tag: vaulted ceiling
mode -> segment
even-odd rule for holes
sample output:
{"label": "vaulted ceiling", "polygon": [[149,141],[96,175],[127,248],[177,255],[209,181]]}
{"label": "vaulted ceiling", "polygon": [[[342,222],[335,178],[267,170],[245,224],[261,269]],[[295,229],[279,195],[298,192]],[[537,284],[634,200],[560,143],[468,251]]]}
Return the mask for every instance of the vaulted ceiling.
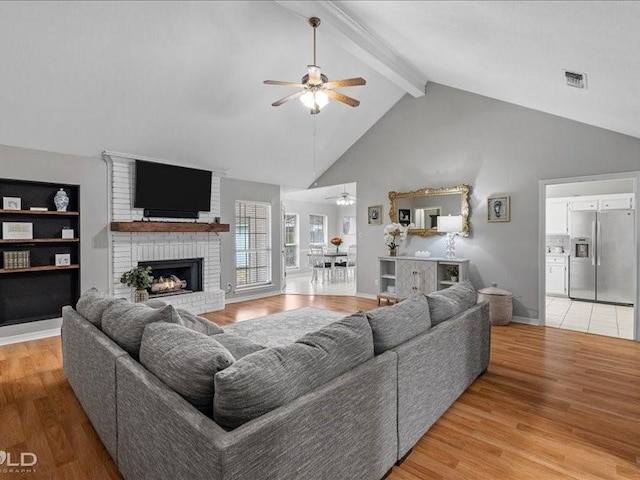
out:
{"label": "vaulted ceiling", "polygon": [[[640,4],[632,2],[436,2],[366,1],[312,2],[0,2],[0,144],[96,157],[106,149],[224,170],[231,177],[299,187],[307,186],[336,160],[406,93],[419,96],[422,84],[429,80],[639,137],[640,95],[636,95],[640,77],[637,48],[640,43]],[[362,102],[356,109],[332,102],[318,116],[310,116],[298,100],[276,108],[269,105],[292,90],[261,84],[264,79],[300,80],[311,60],[311,32],[305,17],[315,13],[324,21],[318,32],[318,62],[330,79],[363,76],[368,86],[343,90]],[[563,67],[588,73],[588,90],[582,91],[564,86]],[[317,158],[314,163],[314,128]]]}

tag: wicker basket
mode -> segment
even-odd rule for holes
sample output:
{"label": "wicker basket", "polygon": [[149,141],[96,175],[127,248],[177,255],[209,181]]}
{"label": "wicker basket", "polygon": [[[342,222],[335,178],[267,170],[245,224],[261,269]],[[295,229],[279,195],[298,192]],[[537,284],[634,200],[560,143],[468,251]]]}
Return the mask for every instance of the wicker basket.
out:
{"label": "wicker basket", "polygon": [[490,317],[492,325],[507,325],[511,322],[513,309],[512,302],[512,295],[510,292],[494,287],[488,287],[478,291],[478,301],[488,301],[490,309]]}

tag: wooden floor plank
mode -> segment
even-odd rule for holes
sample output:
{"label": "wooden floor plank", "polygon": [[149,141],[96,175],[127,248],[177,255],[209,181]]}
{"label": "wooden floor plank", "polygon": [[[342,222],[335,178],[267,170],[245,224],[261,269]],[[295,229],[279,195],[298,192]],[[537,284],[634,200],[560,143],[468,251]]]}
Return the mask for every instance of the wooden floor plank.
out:
{"label": "wooden floor plank", "polygon": [[[420,440],[401,465],[393,467],[388,477],[392,480],[459,479],[515,480],[568,479],[585,480],[608,479],[640,479],[640,343],[566,330],[512,324],[493,328],[491,363],[487,372],[476,381]],[[20,474],[2,473],[2,479],[97,479],[114,480],[120,478],[117,468],[99,439],[64,376],[59,336],[46,339],[0,347],[0,449],[16,455],[23,451],[35,452],[40,459],[35,472]],[[343,312],[374,309],[376,300],[333,296],[281,295],[265,299],[230,304],[222,311],[204,315],[209,319],[223,325],[293,309],[309,306]]]}

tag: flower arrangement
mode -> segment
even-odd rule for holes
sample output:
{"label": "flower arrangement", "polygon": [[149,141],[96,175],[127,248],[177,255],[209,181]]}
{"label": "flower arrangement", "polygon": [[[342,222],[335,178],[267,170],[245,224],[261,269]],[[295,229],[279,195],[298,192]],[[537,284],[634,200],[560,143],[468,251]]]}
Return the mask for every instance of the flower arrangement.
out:
{"label": "flower arrangement", "polygon": [[339,247],[343,242],[343,240],[339,237],[333,237],[330,241],[331,244],[337,247]]}
{"label": "flower arrangement", "polygon": [[409,229],[414,224],[406,225],[402,225],[398,223],[392,223],[384,227],[384,241],[386,245],[390,250],[394,250],[406,239],[407,233]]}

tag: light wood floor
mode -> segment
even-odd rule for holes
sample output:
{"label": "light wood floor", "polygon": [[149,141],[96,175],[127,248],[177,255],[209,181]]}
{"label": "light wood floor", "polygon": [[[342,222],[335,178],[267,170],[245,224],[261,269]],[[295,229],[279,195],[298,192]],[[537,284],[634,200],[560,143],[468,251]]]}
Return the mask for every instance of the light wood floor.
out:
{"label": "light wood floor", "polygon": [[[474,383],[418,443],[404,462],[387,477],[395,480],[448,479],[640,479],[640,343],[569,331],[512,324],[493,328],[491,364],[487,372]],[[61,367],[60,341],[58,337],[0,347],[0,448],[15,455],[22,451],[33,451],[40,457],[35,472],[19,474],[4,473],[5,465],[0,465],[0,479],[119,479],[116,467],[100,442],[64,377]],[[228,305],[224,311],[206,315],[212,320],[224,324],[310,305],[338,311],[366,310],[375,306],[375,301],[350,297],[283,296]]]}

